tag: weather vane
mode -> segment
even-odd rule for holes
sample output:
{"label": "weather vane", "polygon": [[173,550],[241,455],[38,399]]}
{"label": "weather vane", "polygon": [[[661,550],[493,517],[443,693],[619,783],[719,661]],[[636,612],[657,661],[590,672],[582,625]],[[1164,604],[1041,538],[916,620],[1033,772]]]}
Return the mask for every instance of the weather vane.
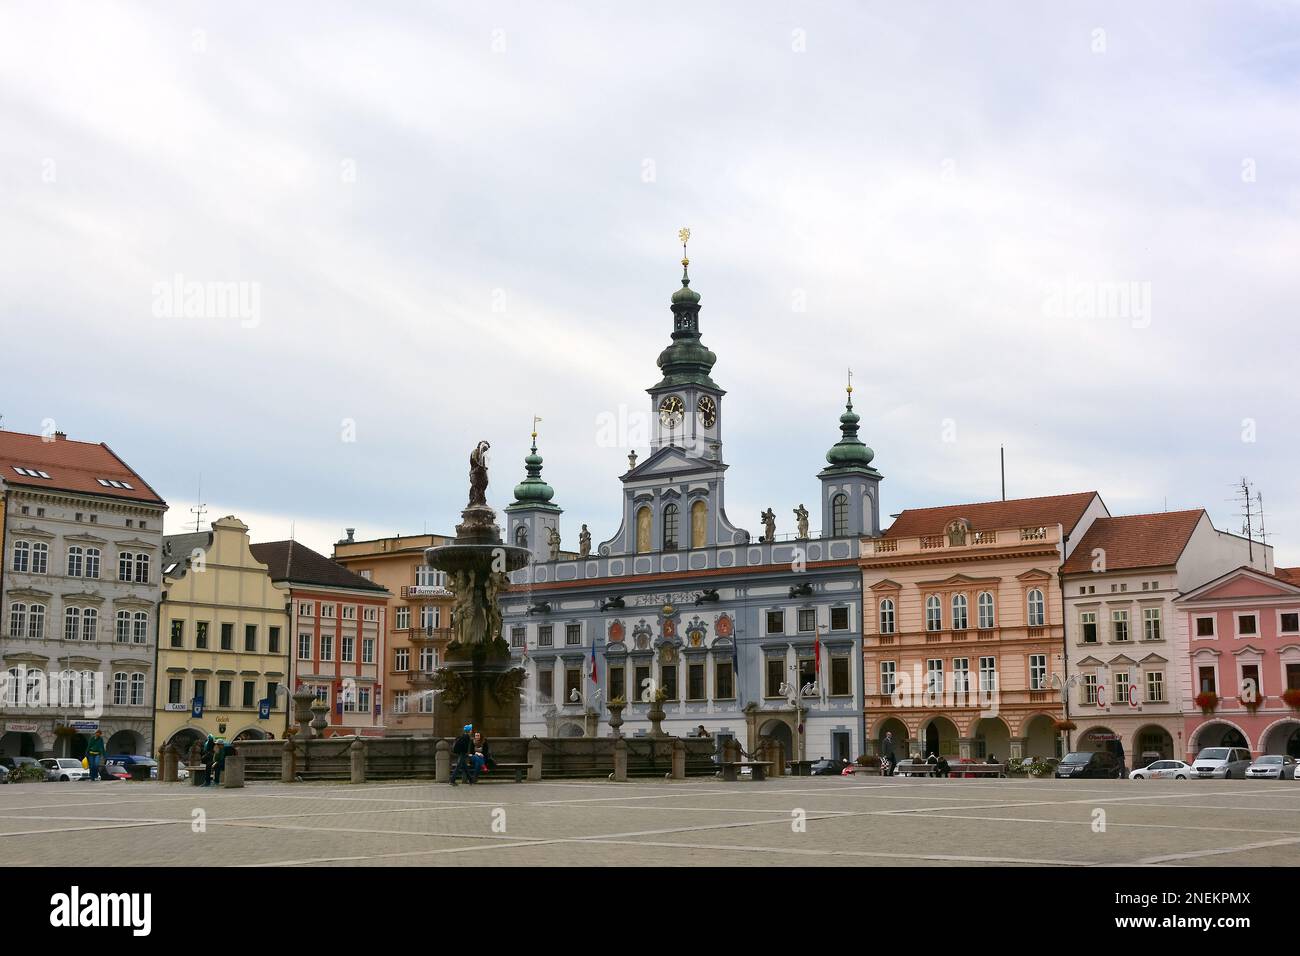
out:
{"label": "weather vane", "polygon": [[852,381],[853,373],[851,368],[848,368],[847,373],[847,393],[851,395],[853,390]]}
{"label": "weather vane", "polygon": [[535,442],[537,436],[536,425],[543,420],[537,416],[533,416],[533,423],[531,436],[535,444]]}
{"label": "weather vane", "polygon": [[689,227],[684,227],[679,230],[678,236],[683,246],[683,266],[687,265],[689,261],[687,257],[687,244],[689,241],[691,233]]}

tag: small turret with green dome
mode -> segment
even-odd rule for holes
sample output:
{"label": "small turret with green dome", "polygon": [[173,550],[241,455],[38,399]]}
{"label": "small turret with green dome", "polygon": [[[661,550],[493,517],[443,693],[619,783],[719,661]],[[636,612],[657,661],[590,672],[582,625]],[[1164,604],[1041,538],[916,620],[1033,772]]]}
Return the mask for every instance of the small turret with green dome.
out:
{"label": "small turret with green dome", "polygon": [[701,343],[698,322],[700,294],[689,287],[689,260],[684,253],[690,236],[689,229],[683,228],[679,233],[683,248],[681,288],[675,291],[671,297],[671,310],[674,316],[673,343],[658,356],[657,364],[663,373],[663,378],[654,388],[695,385],[716,389],[717,385],[709,377],[718,356]]}
{"label": "small turret with green dome", "polygon": [[862,470],[871,474],[879,474],[871,465],[875,452],[858,438],[860,416],[853,410],[852,395],[853,388],[851,384],[846,387],[847,396],[845,410],[840,419],[841,439],[829,449],[825,456],[829,466],[827,470]]}
{"label": "small turret with green dome", "polygon": [[505,508],[508,526],[508,543],[529,549],[535,561],[550,560],[550,533],[552,529],[559,534],[559,517],[564,511],[552,501],[556,491],[542,478],[543,457],[538,453],[536,424],[542,419],[534,417],[530,451],[524,460],[527,475],[514,489],[515,500]]}
{"label": "small turret with green dome", "polygon": [[860,417],[852,405],[852,373],[850,369],[847,386],[845,410],[840,417],[841,438],[826,453],[827,466],[817,474],[822,486],[822,535],[828,537],[876,536],[880,533],[879,516],[879,483],[883,477],[872,465],[874,451],[858,438]]}
{"label": "small turret with green dome", "polygon": [[515,501],[513,505],[548,505],[554,496],[554,489],[541,478],[543,459],[538,453],[536,442],[537,433],[533,431],[530,452],[524,459],[527,477],[514,488]]}

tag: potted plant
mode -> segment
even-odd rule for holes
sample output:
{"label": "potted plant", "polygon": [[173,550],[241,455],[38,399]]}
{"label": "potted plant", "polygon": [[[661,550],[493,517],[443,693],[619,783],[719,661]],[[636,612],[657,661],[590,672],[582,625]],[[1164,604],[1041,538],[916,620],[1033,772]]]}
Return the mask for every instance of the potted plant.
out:
{"label": "potted plant", "polygon": [[1300,689],[1291,688],[1284,691],[1281,696],[1283,701],[1292,709],[1300,712]]}
{"label": "potted plant", "polygon": [[665,736],[660,724],[666,715],[663,704],[667,697],[666,691],[662,688],[656,688],[651,697],[650,705],[647,715],[652,725],[650,733],[653,736]]}
{"label": "potted plant", "polygon": [[1203,691],[1194,697],[1194,703],[1201,709],[1203,714],[1207,715],[1213,713],[1217,707],[1219,700],[1217,694],[1211,691]]}
{"label": "potted plant", "polygon": [[1053,722],[1055,730],[1059,732],[1067,732],[1077,730],[1077,725],[1073,720],[1067,719],[1060,719]]}
{"label": "potted plant", "polygon": [[1258,709],[1261,703],[1260,697],[1253,695],[1248,696],[1242,696],[1238,698],[1239,702],[1250,714],[1254,714]]}
{"label": "potted plant", "polygon": [[610,718],[609,722],[611,730],[612,736],[617,737],[621,736],[620,728],[623,723],[622,712],[626,705],[626,699],[620,695],[609,700],[606,705],[610,713]]}

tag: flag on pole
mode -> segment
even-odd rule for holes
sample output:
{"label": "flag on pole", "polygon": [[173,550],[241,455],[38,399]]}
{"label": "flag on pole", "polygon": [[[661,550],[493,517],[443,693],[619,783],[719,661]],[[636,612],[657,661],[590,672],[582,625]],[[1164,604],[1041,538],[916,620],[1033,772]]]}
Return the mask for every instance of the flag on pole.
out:
{"label": "flag on pole", "polygon": [[594,684],[598,684],[598,678],[595,643],[593,639],[591,650],[591,680]]}
{"label": "flag on pole", "polygon": [[818,627],[815,631],[814,656],[814,681],[820,683],[821,668],[820,667],[821,656],[820,631]]}

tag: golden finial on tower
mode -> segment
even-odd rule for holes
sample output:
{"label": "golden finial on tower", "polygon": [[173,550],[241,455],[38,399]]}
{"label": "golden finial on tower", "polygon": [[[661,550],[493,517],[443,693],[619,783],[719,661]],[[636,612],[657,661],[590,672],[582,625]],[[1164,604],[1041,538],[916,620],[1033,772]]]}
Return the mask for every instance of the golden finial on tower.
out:
{"label": "golden finial on tower", "polygon": [[853,373],[851,367],[847,371],[847,383],[846,390],[850,397],[853,391],[852,381]]}
{"label": "golden finial on tower", "polygon": [[687,256],[687,246],[691,233],[689,227],[684,227],[679,230],[678,236],[683,246],[683,258],[682,263],[685,268],[689,263]]}
{"label": "golden finial on tower", "polygon": [[543,420],[537,416],[533,416],[533,422],[531,436],[535,447],[537,435],[537,424]]}

